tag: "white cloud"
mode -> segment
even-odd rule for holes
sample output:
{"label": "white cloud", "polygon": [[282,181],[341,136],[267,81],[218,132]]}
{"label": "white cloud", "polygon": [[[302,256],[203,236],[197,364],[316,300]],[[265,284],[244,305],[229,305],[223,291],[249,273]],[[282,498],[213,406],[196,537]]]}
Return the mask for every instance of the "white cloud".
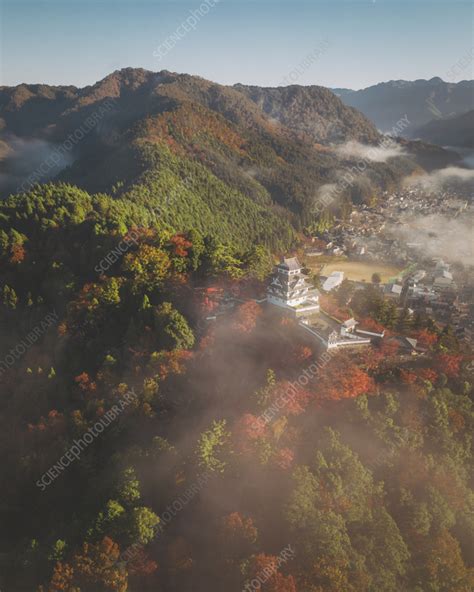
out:
{"label": "white cloud", "polygon": [[376,162],[386,162],[388,159],[407,155],[401,146],[388,138],[385,138],[382,143],[376,146],[362,144],[356,141],[349,141],[342,145],[336,147],[335,152],[340,156],[347,159],[358,159]]}
{"label": "white cloud", "polygon": [[446,168],[436,170],[428,174],[407,178],[405,183],[409,185],[415,185],[432,192],[442,190],[447,183],[455,182],[462,183],[474,183],[474,170],[465,169],[457,167],[451,166]]}

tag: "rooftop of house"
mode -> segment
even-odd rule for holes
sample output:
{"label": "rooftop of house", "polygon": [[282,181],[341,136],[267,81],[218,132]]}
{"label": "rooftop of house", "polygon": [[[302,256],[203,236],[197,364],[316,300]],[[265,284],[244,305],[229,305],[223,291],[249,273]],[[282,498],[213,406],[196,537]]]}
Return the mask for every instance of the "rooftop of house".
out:
{"label": "rooftop of house", "polygon": [[405,336],[405,340],[408,344],[410,346],[414,349],[418,348],[417,347],[417,340],[412,338],[406,337]]}
{"label": "rooftop of house", "polygon": [[400,295],[402,291],[403,286],[396,284],[388,284],[385,289],[385,292],[388,293]]}

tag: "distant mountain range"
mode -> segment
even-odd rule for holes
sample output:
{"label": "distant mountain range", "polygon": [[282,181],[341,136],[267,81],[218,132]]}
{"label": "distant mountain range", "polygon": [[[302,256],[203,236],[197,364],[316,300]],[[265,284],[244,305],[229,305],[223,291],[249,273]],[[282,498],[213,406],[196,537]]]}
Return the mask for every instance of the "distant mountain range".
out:
{"label": "distant mountain range", "polygon": [[455,146],[458,148],[467,148],[474,149],[474,109],[460,115],[439,119],[435,119],[424,125],[414,130],[410,136],[442,146]]}
{"label": "distant mountain range", "polygon": [[410,125],[404,132],[405,137],[412,137],[415,130],[434,119],[459,115],[474,109],[474,81],[467,80],[456,83],[445,82],[440,78],[436,77],[429,80],[406,81],[402,80],[385,82],[358,91],[341,88],[332,89],[334,93],[347,105],[356,108],[369,118],[383,133],[389,132],[403,116],[407,115]]}
{"label": "distant mountain range", "polygon": [[[110,193],[150,217],[161,211],[160,221],[175,229],[195,228],[219,233],[236,242],[262,241],[272,236],[286,237],[314,219],[314,200],[321,186],[337,182],[360,162],[359,145],[377,145],[383,138],[366,116],[345,104],[326,88],[293,86],[277,89],[243,86],[224,86],[190,75],[128,68],[113,73],[94,85],[83,88],[23,84],[16,87],[0,87],[0,191],[3,195],[23,189],[32,171],[43,170],[42,182],[52,179],[76,185],[88,191]],[[395,186],[406,174],[455,163],[457,156],[438,147],[405,140],[402,147],[386,158],[366,162],[363,175],[357,173],[354,180],[338,197],[339,207],[370,198],[379,191]],[[352,150],[339,151],[338,147],[349,142]],[[57,154],[61,153],[60,162],[50,166]]]}

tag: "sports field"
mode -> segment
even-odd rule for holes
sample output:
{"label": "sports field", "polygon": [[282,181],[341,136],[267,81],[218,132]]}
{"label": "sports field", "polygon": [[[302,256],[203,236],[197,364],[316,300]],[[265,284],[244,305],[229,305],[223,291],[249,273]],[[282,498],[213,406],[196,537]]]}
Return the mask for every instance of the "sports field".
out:
{"label": "sports field", "polygon": [[372,278],[372,274],[377,273],[381,276],[382,283],[386,283],[390,280],[395,278],[402,270],[401,268],[377,262],[372,263],[368,262],[351,261],[345,260],[341,260],[324,264],[320,272],[324,276],[328,276],[334,271],[340,271],[344,272],[344,277],[353,281],[364,281],[370,283]]}

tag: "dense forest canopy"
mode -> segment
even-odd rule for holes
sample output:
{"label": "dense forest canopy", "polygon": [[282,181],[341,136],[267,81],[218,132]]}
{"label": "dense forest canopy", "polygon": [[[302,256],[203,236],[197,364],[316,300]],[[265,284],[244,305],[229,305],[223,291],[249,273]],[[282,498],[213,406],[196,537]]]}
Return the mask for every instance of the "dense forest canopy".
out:
{"label": "dense forest canopy", "polygon": [[[426,319],[409,320],[381,300],[372,286],[350,299],[351,312],[379,327],[415,334],[428,352],[424,358],[401,356],[391,343],[355,354],[324,355],[312,344],[303,344],[296,325],[245,296],[261,292],[273,262],[271,252],[295,244],[295,231],[288,220],[272,212],[268,194],[251,182],[239,191],[198,163],[188,164],[170,148],[142,146],[142,157],[152,163],[137,181],[114,195],[89,192],[67,184],[46,184],[0,203],[1,322],[0,407],[3,494],[0,513],[4,528],[0,537],[1,582],[3,590],[103,592],[260,589],[264,592],[470,592],[474,585],[473,559],[474,511],[472,436],[473,426],[471,358],[448,329],[442,333]],[[238,305],[215,323],[205,320],[217,312],[214,295],[221,292],[237,295]],[[350,300],[345,286],[325,303],[336,315]],[[167,202],[167,190],[176,190],[174,207]]]}

